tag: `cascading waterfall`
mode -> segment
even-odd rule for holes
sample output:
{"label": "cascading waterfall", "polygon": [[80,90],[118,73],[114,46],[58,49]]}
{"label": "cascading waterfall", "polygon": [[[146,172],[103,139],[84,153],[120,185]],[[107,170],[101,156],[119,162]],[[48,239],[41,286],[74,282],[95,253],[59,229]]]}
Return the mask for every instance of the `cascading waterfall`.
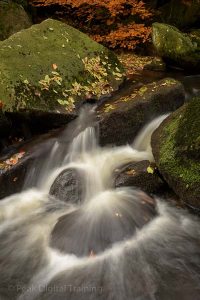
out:
{"label": "cascading waterfall", "polygon": [[[78,120],[66,130],[55,143],[48,157],[43,163],[39,161],[33,166],[25,183],[25,191],[0,201],[0,300],[7,300],[116,300],[185,300],[200,300],[200,228],[198,220],[185,212],[169,206],[161,200],[151,198],[141,191],[128,188],[115,189],[113,185],[114,177],[114,170],[132,161],[153,160],[150,144],[151,134],[168,115],[162,116],[153,120],[140,133],[132,145],[109,148],[101,148],[98,144],[98,131],[93,110],[84,109]],[[81,201],[76,204],[66,197],[64,202],[49,195],[49,190],[61,172],[74,169],[79,172],[84,189]],[[70,137],[74,140],[69,143]]]}

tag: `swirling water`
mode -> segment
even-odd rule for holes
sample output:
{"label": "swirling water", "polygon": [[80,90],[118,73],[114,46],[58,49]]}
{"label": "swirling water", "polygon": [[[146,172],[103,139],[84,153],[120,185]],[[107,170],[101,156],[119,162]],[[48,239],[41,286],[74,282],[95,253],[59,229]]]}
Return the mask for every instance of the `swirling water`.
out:
{"label": "swirling water", "polygon": [[[132,161],[153,160],[150,143],[151,134],[164,119],[167,115],[155,119],[145,127],[131,145],[109,148],[102,148],[98,146],[98,129],[92,111],[84,110],[78,119],[63,134],[55,143],[45,161],[40,161],[33,166],[25,183],[25,191],[0,201],[0,300],[8,300],[91,300],[154,300],[200,300],[200,230],[199,221],[185,212],[170,206],[159,199],[152,199],[141,191],[131,188],[114,189],[113,184],[115,169]],[[54,181],[63,170],[71,168],[82,170],[84,187],[84,197],[80,203],[74,204],[68,199],[64,202],[49,195],[49,190]],[[69,136],[74,138],[71,143],[67,143]]]}

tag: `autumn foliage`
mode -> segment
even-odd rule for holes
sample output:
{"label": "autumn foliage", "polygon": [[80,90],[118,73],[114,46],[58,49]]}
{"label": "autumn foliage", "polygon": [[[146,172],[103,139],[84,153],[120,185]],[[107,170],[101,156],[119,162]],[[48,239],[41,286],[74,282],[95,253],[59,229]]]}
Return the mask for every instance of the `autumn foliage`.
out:
{"label": "autumn foliage", "polygon": [[[145,5],[143,1],[133,0],[45,0],[31,0],[31,4],[37,6],[56,7],[58,15],[62,18],[73,20],[73,25],[79,29],[87,33],[95,40],[111,48],[121,48],[134,49],[139,45],[148,41],[151,33],[149,24],[152,16],[152,12]],[[62,8],[59,13],[59,7]]]}

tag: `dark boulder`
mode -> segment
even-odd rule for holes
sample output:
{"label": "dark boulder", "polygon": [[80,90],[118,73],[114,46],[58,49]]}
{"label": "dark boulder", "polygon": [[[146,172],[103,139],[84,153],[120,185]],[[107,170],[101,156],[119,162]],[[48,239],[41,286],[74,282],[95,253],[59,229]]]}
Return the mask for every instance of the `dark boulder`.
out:
{"label": "dark boulder", "polygon": [[50,194],[54,196],[60,200],[65,202],[69,202],[74,204],[78,204],[79,203],[83,200],[84,195],[83,178],[82,174],[83,175],[81,171],[73,168],[68,168],[70,169],[66,169],[60,173],[53,183],[50,189]]}
{"label": "dark boulder", "polygon": [[200,209],[200,117],[200,98],[196,98],[183,106],[168,117],[152,135],[152,148],[156,163],[160,172],[168,183],[169,185],[182,200],[189,206]]}
{"label": "dark boulder", "polygon": [[185,99],[185,94],[183,86],[180,82],[170,78],[166,78],[155,83],[155,82],[143,86],[139,89],[135,89],[130,95],[122,97],[113,102],[108,101],[99,107],[98,111],[100,123],[99,122],[100,130],[100,145],[112,144],[121,145],[132,142],[137,134],[144,125],[153,118],[171,111],[175,110],[183,104]]}

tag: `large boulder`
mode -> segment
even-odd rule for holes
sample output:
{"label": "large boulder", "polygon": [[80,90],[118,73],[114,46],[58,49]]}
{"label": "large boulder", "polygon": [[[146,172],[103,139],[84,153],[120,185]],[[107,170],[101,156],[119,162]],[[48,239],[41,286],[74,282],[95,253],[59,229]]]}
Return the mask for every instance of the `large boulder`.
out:
{"label": "large boulder", "polygon": [[171,63],[183,68],[194,68],[198,70],[200,66],[200,41],[199,37],[195,34],[191,35],[183,33],[173,26],[167,24],[159,23],[153,23],[153,32],[152,36],[154,45],[159,55]]}
{"label": "large boulder", "polygon": [[6,2],[2,1],[0,3],[0,40],[4,40],[6,39],[13,34],[29,27],[32,25],[30,18],[22,6],[16,3],[10,1]]}
{"label": "large boulder", "polygon": [[115,55],[109,50],[92,40],[86,35],[75,29],[59,21],[48,19],[40,24],[35,25],[28,29],[13,35],[8,39],[0,43],[0,98],[4,111],[14,114],[15,112],[25,118],[28,114],[30,122],[39,118],[44,124],[57,118],[58,123],[63,123],[69,120],[73,116],[84,100],[92,98],[97,100],[104,95],[109,94],[121,84],[124,78],[122,66]]}
{"label": "large boulder", "polygon": [[113,102],[109,100],[99,107],[98,111],[100,122],[100,141],[101,145],[112,144],[121,145],[132,142],[134,138],[142,127],[149,121],[158,116],[167,112],[174,111],[184,103],[185,95],[183,86],[180,82],[170,78],[166,78],[155,83],[148,84],[134,90],[130,95],[121,97]]}
{"label": "large boulder", "polygon": [[179,109],[168,117],[153,134],[152,139],[152,147],[155,160],[161,173],[168,183],[174,190],[178,196],[182,199],[189,205],[200,209],[200,117],[199,119],[200,111],[200,98],[196,98]]}

